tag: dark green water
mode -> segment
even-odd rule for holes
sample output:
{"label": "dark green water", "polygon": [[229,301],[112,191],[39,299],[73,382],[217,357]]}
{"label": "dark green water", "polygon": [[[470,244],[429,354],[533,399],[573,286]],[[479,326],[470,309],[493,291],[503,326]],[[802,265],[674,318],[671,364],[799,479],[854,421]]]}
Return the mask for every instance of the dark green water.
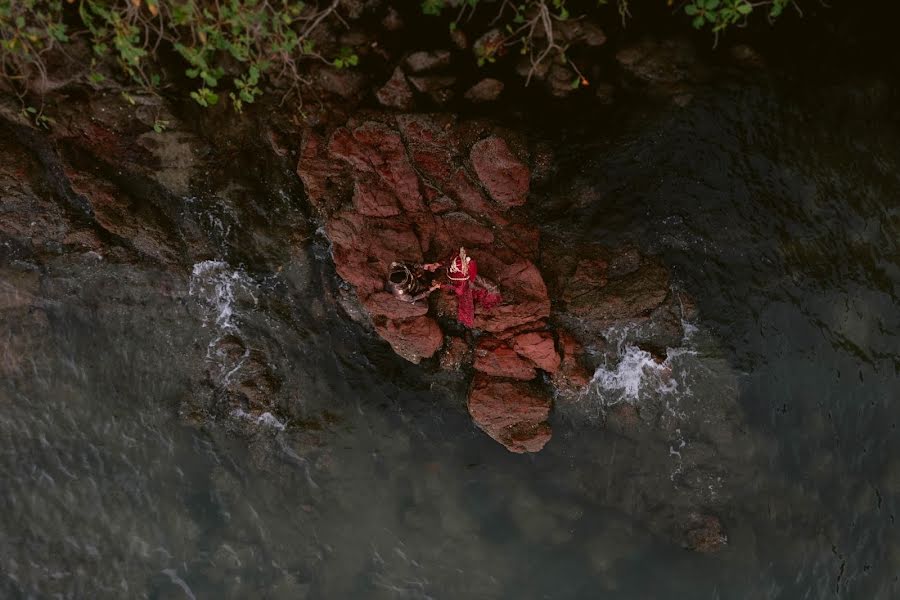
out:
{"label": "dark green water", "polygon": [[[326,293],[333,280],[322,240],[312,243],[305,257],[275,274],[248,273],[226,262],[198,264],[191,278],[76,258],[60,258],[43,274],[36,302],[48,316],[18,377],[0,381],[0,596],[12,598],[893,598],[900,595],[900,452],[898,390],[900,251],[900,138],[879,118],[884,105],[834,89],[799,96],[744,83],[700,93],[686,109],[674,109],[616,133],[590,132],[561,156],[563,168],[541,200],[561,208],[547,230],[578,224],[586,240],[635,243],[661,256],[673,268],[677,285],[697,298],[700,313],[684,346],[669,353],[674,379],[664,381],[626,347],[623,366],[610,365],[590,394],[554,414],[554,439],[538,456],[512,456],[470,425],[459,384],[403,362],[348,323]],[[318,422],[315,427],[264,421],[250,439],[229,434],[229,420],[201,430],[182,425],[177,413],[186,396],[214,393],[197,381],[222,382],[243,364],[209,352],[211,341],[235,330],[252,346],[264,348],[285,382],[279,393],[292,402],[294,418]],[[656,526],[666,506],[701,502],[722,517],[729,543],[713,556],[687,552]],[[666,405],[665,432],[644,442],[620,438],[598,426],[598,416],[618,401]]]}

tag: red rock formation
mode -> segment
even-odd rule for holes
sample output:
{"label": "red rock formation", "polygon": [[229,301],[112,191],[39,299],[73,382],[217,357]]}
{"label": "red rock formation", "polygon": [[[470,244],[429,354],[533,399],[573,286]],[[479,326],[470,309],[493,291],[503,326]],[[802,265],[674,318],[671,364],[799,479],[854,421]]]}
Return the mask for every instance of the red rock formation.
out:
{"label": "red rock formation", "polygon": [[530,184],[530,169],[513,155],[505,141],[498,137],[491,137],[480,141],[473,146],[470,155],[473,166],[480,180],[494,200],[507,207],[525,204]]}
{"label": "red rock formation", "polygon": [[531,380],[537,376],[533,363],[519,355],[518,353],[503,342],[492,338],[482,339],[475,351],[475,361],[474,366],[476,370],[495,377],[507,377],[519,380]]}
{"label": "red rock formation", "polygon": [[554,375],[559,369],[561,360],[556,350],[553,335],[547,331],[522,333],[512,339],[512,348],[520,355],[526,358],[539,368]]}
{"label": "red rock formation", "polygon": [[[474,325],[478,338],[474,356],[475,379],[470,392],[470,411],[481,428],[513,452],[538,451],[551,436],[546,421],[551,404],[549,391],[536,384],[517,383],[536,379],[539,369],[551,374],[562,386],[583,387],[588,380],[575,355],[575,341],[561,337],[561,357],[553,333],[545,328],[551,309],[547,286],[534,261],[538,255],[539,232],[531,223],[509,218],[506,211],[525,202],[530,187],[530,170],[513,154],[505,140],[494,133],[473,144],[468,162],[462,151],[468,140],[484,137],[482,130],[458,127],[452,119],[400,114],[394,118],[348,124],[332,132],[326,145],[319,135],[309,132],[304,136],[298,171],[315,206],[324,219],[338,275],[352,285],[376,332],[401,356],[415,363],[432,356],[442,347],[445,336],[439,323],[455,324],[456,298],[439,291],[415,304],[402,303],[384,291],[384,281],[392,261],[429,262],[447,260],[462,244],[478,262],[480,274],[498,285],[504,301],[489,310],[476,309]],[[453,337],[439,360],[444,369],[458,369],[473,360],[469,342]],[[596,269],[585,269],[584,280]]]}
{"label": "red rock formation", "polygon": [[476,424],[491,437],[515,453],[534,452],[541,450],[553,435],[547,421],[552,403],[545,393],[537,393],[531,385],[477,374],[471,383],[468,405],[469,412]]}

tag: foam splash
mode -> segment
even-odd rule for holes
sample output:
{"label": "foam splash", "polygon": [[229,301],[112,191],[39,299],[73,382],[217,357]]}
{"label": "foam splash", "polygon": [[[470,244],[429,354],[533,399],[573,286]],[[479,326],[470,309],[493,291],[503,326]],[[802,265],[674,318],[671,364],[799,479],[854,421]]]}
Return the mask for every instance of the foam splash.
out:
{"label": "foam splash", "polygon": [[619,361],[613,365],[601,365],[594,373],[591,384],[600,394],[606,405],[613,405],[622,402],[638,402],[643,388],[650,386],[661,394],[674,393],[677,389],[678,384],[671,376],[671,366],[668,357],[661,363],[657,362],[651,354],[633,345],[626,345]]}
{"label": "foam splash", "polygon": [[[193,266],[189,289],[189,295],[201,298],[211,310],[211,316],[215,323],[216,328],[224,332],[233,332],[237,330],[234,320],[235,291],[238,289],[249,294],[255,305],[258,299],[253,295],[249,278],[239,270],[232,270],[226,262],[217,260],[208,260],[197,263]],[[209,316],[204,319],[204,328],[211,321]]]}
{"label": "foam splash", "polygon": [[271,413],[267,411],[259,415],[258,416],[238,408],[232,412],[232,416],[249,420],[265,427],[269,427],[282,432],[286,426]]}

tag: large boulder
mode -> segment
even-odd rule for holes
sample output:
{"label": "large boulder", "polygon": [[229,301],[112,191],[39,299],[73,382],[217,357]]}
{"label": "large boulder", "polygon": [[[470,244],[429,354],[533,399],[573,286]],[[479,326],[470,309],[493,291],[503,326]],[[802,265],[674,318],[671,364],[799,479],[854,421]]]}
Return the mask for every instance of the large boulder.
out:
{"label": "large boulder", "polygon": [[551,438],[552,433],[547,420],[551,407],[551,401],[546,392],[541,393],[534,387],[526,383],[513,381],[477,374],[473,380],[469,391],[468,410],[478,427],[509,450],[516,453],[533,452],[540,451]]}

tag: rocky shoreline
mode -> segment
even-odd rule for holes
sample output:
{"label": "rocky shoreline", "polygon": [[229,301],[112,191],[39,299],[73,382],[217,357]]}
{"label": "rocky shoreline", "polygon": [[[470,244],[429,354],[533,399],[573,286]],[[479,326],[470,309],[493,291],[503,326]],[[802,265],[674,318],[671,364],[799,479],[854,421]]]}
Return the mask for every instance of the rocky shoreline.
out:
{"label": "rocky shoreline", "polygon": [[[117,93],[91,94],[79,89],[55,106],[56,121],[49,133],[36,130],[20,119],[12,102],[3,104],[0,177],[3,199],[0,223],[2,279],[14,287],[2,309],[14,324],[2,340],[3,375],[26,377],[20,357],[34,351],[47,312],[36,299],[55,265],[68,264],[148,268],[191,285],[234,295],[234,302],[261,302],[274,316],[287,309],[255,295],[236,269],[252,272],[261,280],[309,263],[312,242],[324,244],[337,277],[315,282],[321,302],[338,306],[346,318],[432,377],[452,379],[475,425],[512,453],[539,453],[552,438],[553,412],[575,405],[589,392],[594,369],[619,359],[608,331],[626,332],[627,342],[649,352],[660,364],[684,336],[683,322],[698,318],[693,300],[677,289],[664,262],[631,246],[583,240],[578,231],[544,230],[540,215],[559,206],[541,205],[543,190],[558,185],[553,148],[498,119],[420,110],[421,91],[407,104],[384,102],[383,82],[351,89],[332,84],[353,74],[334,71],[320,90],[329,99],[310,120],[299,119],[289,110],[262,111],[239,120],[204,114],[154,96],[134,96],[127,102]],[[219,426],[251,438],[263,423],[282,428],[322,427],[332,416],[306,414],[295,406],[283,374],[290,366],[282,349],[224,325],[198,353],[191,398],[179,399],[176,409],[181,421],[199,427]],[[499,284],[504,303],[477,315],[471,332],[457,324],[455,298],[441,291],[419,304],[400,303],[383,290],[390,261],[442,261],[462,244],[470,250],[483,274]],[[699,66],[685,67],[687,52],[671,54],[672,44],[663,42],[632,47],[621,61],[623,80],[641,86],[668,108],[686,103]],[[698,550],[716,550],[727,540],[719,520],[690,493],[652,526]],[[636,407],[624,402],[603,415],[609,429],[639,444],[661,445],[674,434],[657,407]],[[446,68],[439,57],[403,57],[392,78],[409,77],[405,70]],[[175,302],[186,302],[171,281],[161,293]],[[152,129],[160,118],[169,124],[164,132]],[[573,197],[572,205],[590,201]]]}

